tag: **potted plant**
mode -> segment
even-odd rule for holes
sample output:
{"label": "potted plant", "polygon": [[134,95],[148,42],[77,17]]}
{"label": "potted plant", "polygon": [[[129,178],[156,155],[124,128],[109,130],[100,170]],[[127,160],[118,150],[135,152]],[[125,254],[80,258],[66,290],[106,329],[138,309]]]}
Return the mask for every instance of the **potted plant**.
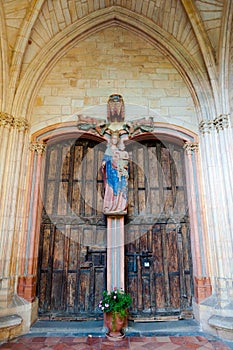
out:
{"label": "potted plant", "polygon": [[117,289],[116,286],[111,292],[105,291],[103,293],[103,299],[99,303],[99,307],[104,313],[104,318],[105,324],[109,330],[106,334],[107,337],[114,340],[118,339],[122,339],[125,335],[123,330],[126,325],[128,313],[128,309],[132,302],[131,296],[121,289]]}

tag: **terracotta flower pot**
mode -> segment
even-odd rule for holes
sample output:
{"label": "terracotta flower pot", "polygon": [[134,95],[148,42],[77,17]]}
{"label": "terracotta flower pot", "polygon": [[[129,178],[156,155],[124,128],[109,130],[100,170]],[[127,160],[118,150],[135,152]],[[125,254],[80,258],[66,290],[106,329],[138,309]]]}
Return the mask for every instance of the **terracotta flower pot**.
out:
{"label": "terracotta flower pot", "polygon": [[110,339],[115,340],[119,340],[124,338],[125,337],[124,330],[123,330],[126,325],[127,321],[127,317],[120,317],[119,313],[115,313],[109,312],[104,314],[105,324],[108,329],[108,331],[106,334],[106,336]]}

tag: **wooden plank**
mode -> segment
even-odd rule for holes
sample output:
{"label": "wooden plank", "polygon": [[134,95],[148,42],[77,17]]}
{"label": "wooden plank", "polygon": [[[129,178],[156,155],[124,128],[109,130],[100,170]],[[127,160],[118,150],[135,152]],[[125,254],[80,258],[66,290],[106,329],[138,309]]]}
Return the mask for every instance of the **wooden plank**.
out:
{"label": "wooden plank", "polygon": [[67,215],[72,215],[72,208],[73,204],[72,200],[73,196],[73,191],[74,173],[74,158],[75,146],[73,143],[72,146],[70,149],[69,169],[69,175],[67,180],[68,184],[67,195]]}
{"label": "wooden plank", "polygon": [[54,240],[53,253],[52,257],[53,261],[53,269],[62,270],[64,267],[64,247],[65,237],[64,232],[65,228],[63,227],[62,226],[59,230],[58,227],[55,231]]}
{"label": "wooden plank", "polygon": [[134,209],[133,213],[134,215],[138,215],[139,211],[139,203],[138,186],[138,160],[137,149],[133,149],[132,154],[132,165],[133,175],[132,173],[133,179],[133,189],[134,187],[133,196],[133,201],[134,205],[133,209]]}
{"label": "wooden plank", "polygon": [[46,196],[45,199],[44,203],[45,209],[48,215],[51,215],[54,211],[54,201],[55,185],[55,181],[49,181],[47,184]]}
{"label": "wooden plank", "polygon": [[46,282],[45,297],[47,306],[46,309],[51,309],[51,291],[52,285],[53,267],[53,260],[54,242],[55,229],[54,225],[51,225],[51,231],[49,245],[49,257],[47,269],[47,277]]}
{"label": "wooden plank", "polygon": [[80,188],[81,192],[80,193],[80,214],[81,216],[85,216],[85,206],[86,182],[87,164],[87,160],[86,155],[88,151],[88,143],[86,142],[83,147],[83,151],[82,168],[80,174],[80,178],[79,180],[81,185]]}
{"label": "wooden plank", "polygon": [[47,179],[50,180],[55,180],[56,171],[57,169],[56,165],[57,165],[58,152],[56,148],[49,148],[47,154],[48,152],[47,158],[48,156],[48,160],[47,162],[48,168],[46,172],[47,174]]}
{"label": "wooden plank", "polygon": [[171,175],[170,158],[170,154],[168,149],[164,147],[162,147],[161,150],[161,166],[162,170],[163,186],[164,188],[171,187]]}
{"label": "wooden plank", "polygon": [[78,305],[78,310],[81,312],[87,312],[92,308],[90,297],[91,297],[90,292],[91,281],[93,281],[93,268],[92,264],[88,264],[88,266],[81,266],[80,270],[79,281],[78,280],[79,287],[78,296],[79,296],[78,301],[79,307]]}
{"label": "wooden plank", "polygon": [[106,249],[107,243],[107,228],[103,227],[97,227],[96,229],[96,233],[93,239],[94,243],[94,244],[98,249],[102,249],[105,253]]}
{"label": "wooden plank", "polygon": [[157,224],[153,226],[153,250],[152,248],[154,261],[153,265],[154,283],[155,287],[156,303],[156,307],[159,308],[164,308],[165,306],[164,287],[164,283],[163,262],[163,247],[162,234],[161,225]]}
{"label": "wooden plank", "polygon": [[75,308],[76,290],[77,280],[77,276],[76,272],[70,272],[68,273],[67,288],[67,307],[68,313],[73,313],[75,312]]}
{"label": "wooden plank", "polygon": [[77,215],[79,215],[81,210],[80,207],[80,199],[81,195],[80,190],[80,182],[74,181],[72,185],[73,190],[72,191],[72,212]]}
{"label": "wooden plank", "polygon": [[65,183],[64,181],[59,183],[59,190],[57,206],[57,215],[61,216],[65,216],[67,214],[68,202],[68,196],[69,190],[68,185],[69,185],[67,181]]}
{"label": "wooden plank", "polygon": [[95,311],[99,312],[99,307],[98,309],[99,302],[102,298],[103,292],[106,288],[106,284],[102,282],[106,280],[106,275],[105,260],[104,262],[104,266],[96,267],[94,269],[94,280],[93,289],[94,291],[93,298],[94,296],[93,301],[94,307],[93,307]]}
{"label": "wooden plank", "polygon": [[144,151],[143,147],[138,147],[137,154],[137,161],[138,179],[138,184],[137,182],[138,188],[145,188],[145,171],[144,167],[145,163],[145,158]]}
{"label": "wooden plank", "polygon": [[180,217],[187,215],[187,210],[188,210],[186,202],[185,197],[184,189],[182,188],[181,188],[176,191],[176,195],[174,209],[174,214],[176,214]]}
{"label": "wooden plank", "polygon": [[77,181],[80,181],[82,172],[82,168],[83,150],[83,146],[79,144],[76,144],[74,147],[74,152],[73,169],[73,179]]}
{"label": "wooden plank", "polygon": [[143,308],[143,312],[151,312],[151,291],[150,274],[148,273],[142,273],[142,292]]}
{"label": "wooden plank", "polygon": [[41,241],[41,245],[42,245],[40,253],[41,259],[39,262],[39,264],[41,267],[41,269],[46,269],[47,267],[50,255],[49,246],[50,238],[50,234],[51,226],[49,225],[43,225],[43,231],[42,235],[43,239]]}
{"label": "wooden plank", "polygon": [[176,193],[177,189],[176,185],[177,177],[177,170],[178,164],[175,162],[174,157],[174,146],[175,145],[171,144],[168,149],[169,149],[169,159],[171,175],[171,183],[172,199],[171,212],[173,212],[173,209],[175,205],[176,199]]}
{"label": "wooden plank", "polygon": [[[94,194],[93,187],[93,181],[89,181],[87,180],[85,185],[85,189],[84,206],[84,216],[89,217],[87,216],[92,216],[93,212],[93,201],[94,203],[93,194]],[[93,171],[93,169],[90,170]]]}
{"label": "wooden plank", "polygon": [[53,198],[52,210],[52,214],[56,214],[57,212],[58,203],[59,197],[59,186],[61,174],[62,160],[62,145],[57,145],[57,157],[56,170],[54,182],[53,193],[51,193],[51,195]]}
{"label": "wooden plank", "polygon": [[46,272],[41,272],[39,282],[39,310],[47,311],[49,307],[50,306],[47,298],[46,297],[46,290],[47,286],[48,276]]}
{"label": "wooden plank", "polygon": [[63,282],[63,271],[53,271],[52,278],[53,284],[52,282],[51,295],[51,310],[53,310],[60,311],[64,309],[63,298],[63,287],[64,289]]}
{"label": "wooden plank", "polygon": [[158,141],[156,149],[158,162],[158,175],[159,193],[159,204],[160,202],[159,213],[161,213],[161,215],[164,211],[164,198],[163,183],[163,179],[162,164],[161,149],[161,145]]}
{"label": "wooden plank", "polygon": [[143,168],[144,182],[145,200],[145,206],[144,211],[146,214],[150,214],[151,212],[151,198],[150,191],[150,179],[149,174],[150,176],[149,169],[149,160],[148,147],[144,146],[143,149],[143,159],[144,157],[143,164]]}
{"label": "wooden plank", "polygon": [[70,160],[71,154],[70,149],[71,145],[69,144],[64,144],[64,147],[62,147],[61,154],[62,158],[61,159],[61,175],[60,180],[63,181],[68,181],[68,180],[70,176]]}
{"label": "wooden plank", "polygon": [[167,237],[166,226],[165,225],[161,225],[162,235],[162,244],[163,258],[162,262],[163,266],[164,284],[164,294],[165,304],[166,306],[170,305],[170,288],[169,271],[169,267],[168,248],[168,244]]}
{"label": "wooden plank", "polygon": [[158,161],[157,156],[156,145],[152,145],[154,146],[148,147],[148,157],[149,165],[148,163],[149,170],[148,168],[149,180],[150,181],[149,184],[150,188],[159,188],[158,169]]}

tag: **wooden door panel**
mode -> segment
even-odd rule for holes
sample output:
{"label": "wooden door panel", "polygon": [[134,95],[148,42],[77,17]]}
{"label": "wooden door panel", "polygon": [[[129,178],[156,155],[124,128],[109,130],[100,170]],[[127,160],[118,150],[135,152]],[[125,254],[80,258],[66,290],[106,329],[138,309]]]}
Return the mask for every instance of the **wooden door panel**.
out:
{"label": "wooden door panel", "polygon": [[132,294],[133,304],[131,311],[133,317],[155,317],[159,315],[175,315],[182,314],[183,310],[191,310],[193,289],[192,282],[192,266],[190,246],[188,210],[186,191],[183,147],[171,143],[166,145],[159,141],[154,140],[133,144],[132,150],[129,148],[131,162],[130,167],[129,192],[129,212],[126,236],[126,267],[127,271],[126,282],[126,288]]}
{"label": "wooden door panel", "polygon": [[174,215],[181,218],[187,215],[187,205],[184,162],[184,156],[182,147],[177,145],[166,145],[158,141],[146,141],[142,143],[133,143],[132,148],[129,144],[130,164],[129,193],[129,202],[128,213],[130,217],[146,216],[151,215],[155,217],[174,218]]}
{"label": "wooden door panel", "polygon": [[[87,233],[92,233],[90,228],[79,226],[66,226],[59,229],[51,224],[49,228],[48,224],[44,226],[44,238],[40,247],[40,256],[42,256],[41,267],[39,271],[39,282],[38,286],[39,306],[39,312],[41,316],[48,315],[53,318],[68,315],[78,317],[99,317],[100,312],[98,306],[99,301],[106,286],[106,239],[99,242],[99,246],[93,246],[93,251],[90,246],[85,246],[82,244],[88,241],[93,245],[93,236],[88,238]],[[99,229],[96,234],[95,241],[99,237],[103,237],[107,230],[103,229]]]}
{"label": "wooden door panel", "polygon": [[[181,237],[179,237],[182,233],[179,225],[171,224],[157,224],[151,229],[148,225],[148,232],[140,237],[136,243],[129,243],[126,247],[126,261],[127,275],[126,282],[127,290],[131,293],[133,300],[133,305],[131,311],[132,315],[136,317],[145,315],[154,317],[157,315],[179,315],[185,310],[191,310],[192,298],[192,273],[190,256],[187,259],[188,249],[182,246],[183,242]],[[184,245],[187,238],[187,232],[188,228],[186,224],[183,224],[182,230],[184,237]],[[136,224],[132,228],[137,230]],[[186,268],[182,269],[185,264]]]}
{"label": "wooden door panel", "polygon": [[[41,317],[59,318],[63,317],[78,318],[99,317],[100,313],[98,306],[99,301],[106,286],[106,225],[100,210],[102,206],[102,192],[103,182],[101,177],[100,162],[103,156],[104,147],[92,141],[84,140],[69,140],[54,144],[48,145],[45,175],[44,204],[42,216],[39,256],[38,282],[39,312]],[[101,203],[97,207],[98,199]]]}

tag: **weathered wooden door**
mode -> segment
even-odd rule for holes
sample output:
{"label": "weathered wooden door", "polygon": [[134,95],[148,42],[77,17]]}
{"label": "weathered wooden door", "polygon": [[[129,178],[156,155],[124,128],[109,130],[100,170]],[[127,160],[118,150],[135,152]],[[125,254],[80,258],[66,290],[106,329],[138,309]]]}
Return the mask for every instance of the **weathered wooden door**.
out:
{"label": "weathered wooden door", "polygon": [[190,245],[188,208],[186,194],[183,146],[170,143],[165,144],[155,139],[141,143],[132,143],[130,152],[131,158],[129,189],[129,195],[128,222],[126,226],[126,244],[125,251],[127,272],[126,281],[126,290],[131,293],[133,300],[133,305],[131,309],[131,315],[135,317],[148,318],[158,318],[162,316],[179,316],[184,317],[190,314],[192,307],[192,267]]}
{"label": "weathered wooden door", "polygon": [[[100,168],[105,146],[89,140],[80,139],[48,144],[45,177],[44,204],[41,227],[38,276],[39,313],[41,317],[60,318],[79,318],[99,317],[98,303],[106,286],[106,223],[102,211],[102,198],[103,182]],[[180,315],[191,311],[192,287],[192,269],[190,245],[183,151],[182,147],[171,143],[165,144],[155,139],[141,143],[133,142],[127,147],[131,158],[129,185],[129,206],[125,224],[125,243],[126,271],[125,282],[126,290],[132,294],[133,305],[130,311],[131,316],[143,318]]]}
{"label": "weathered wooden door", "polygon": [[44,206],[42,216],[39,256],[38,280],[39,313],[40,317],[59,318],[80,318],[99,317],[98,303],[106,286],[106,226],[102,211],[102,199],[101,195],[102,187],[101,163],[105,147],[93,141],[78,139],[49,144],[47,148],[46,161],[44,195]]}

